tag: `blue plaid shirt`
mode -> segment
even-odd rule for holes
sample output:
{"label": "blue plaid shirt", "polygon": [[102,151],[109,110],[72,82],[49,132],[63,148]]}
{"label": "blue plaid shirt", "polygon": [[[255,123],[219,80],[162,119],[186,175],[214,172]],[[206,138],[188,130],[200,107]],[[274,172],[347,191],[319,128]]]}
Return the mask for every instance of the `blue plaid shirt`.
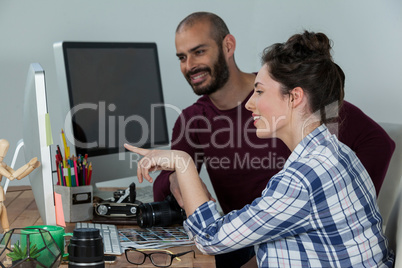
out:
{"label": "blue plaid shirt", "polygon": [[261,196],[240,210],[234,211],[222,217],[218,212],[214,203],[210,201],[202,205],[185,221],[184,226],[201,251],[208,254],[218,254],[253,245],[255,248],[259,267],[392,267],[394,255],[388,248],[388,241],[384,236],[382,230],[382,219],[377,208],[375,188],[367,172],[357,157],[347,146],[343,144],[322,125],[304,138],[291,154],[281,171],[270,179],[268,184]]}

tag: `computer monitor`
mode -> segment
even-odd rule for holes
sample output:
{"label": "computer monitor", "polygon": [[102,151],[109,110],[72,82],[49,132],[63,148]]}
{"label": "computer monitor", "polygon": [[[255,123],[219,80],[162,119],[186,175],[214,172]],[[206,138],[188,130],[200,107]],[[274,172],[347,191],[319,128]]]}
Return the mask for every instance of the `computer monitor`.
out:
{"label": "computer monitor", "polygon": [[94,187],[94,196],[98,191],[95,183],[135,176],[138,156],[131,154],[124,149],[123,144],[127,143],[146,148],[163,146],[169,143],[157,47],[155,43],[99,42],[63,42],[54,43],[54,52],[59,83],[64,130],[71,155],[88,155],[93,168],[91,183]]}
{"label": "computer monitor", "polygon": [[37,206],[44,224],[51,225],[56,225],[55,207],[53,186],[52,163],[50,149],[47,133],[51,134],[49,128],[48,130],[46,124],[48,113],[45,79],[45,72],[39,63],[32,63],[29,68],[26,84],[23,111],[23,140],[24,144],[23,149],[26,161],[30,160],[36,156],[41,163],[41,165],[28,175]]}

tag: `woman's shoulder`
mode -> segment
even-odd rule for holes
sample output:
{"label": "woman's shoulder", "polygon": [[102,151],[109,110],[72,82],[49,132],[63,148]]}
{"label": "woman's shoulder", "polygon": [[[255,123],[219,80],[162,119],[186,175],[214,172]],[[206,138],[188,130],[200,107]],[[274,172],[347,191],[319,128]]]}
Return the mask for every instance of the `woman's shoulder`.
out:
{"label": "woman's shoulder", "polygon": [[310,182],[315,179],[324,176],[335,176],[343,170],[348,169],[357,157],[355,153],[347,146],[338,140],[338,138],[334,135],[329,135],[327,133],[321,137],[317,137],[317,142],[313,142],[310,144],[303,148],[303,152],[293,159],[289,158],[290,161],[286,167],[285,173],[292,174],[298,174],[297,176],[301,180],[306,180]]}

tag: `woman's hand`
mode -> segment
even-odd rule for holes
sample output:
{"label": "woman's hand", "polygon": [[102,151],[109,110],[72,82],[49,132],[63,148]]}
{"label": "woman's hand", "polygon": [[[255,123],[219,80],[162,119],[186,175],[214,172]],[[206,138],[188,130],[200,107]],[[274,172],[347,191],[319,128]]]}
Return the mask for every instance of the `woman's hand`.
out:
{"label": "woman's hand", "polygon": [[166,170],[175,171],[179,173],[185,172],[188,167],[193,163],[191,157],[186,153],[181,151],[169,150],[152,150],[135,147],[125,143],[124,147],[130,151],[144,156],[137,164],[137,176],[140,183],[142,182],[144,178],[151,183],[153,180],[149,173],[150,172],[160,170]]}
{"label": "woman's hand", "polygon": [[150,182],[154,181],[149,174],[150,171],[161,170],[166,170],[175,171],[177,176],[177,180],[182,197],[185,211],[186,211],[187,217],[193,213],[200,205],[209,200],[209,192],[205,189],[205,185],[201,182],[195,165],[191,157],[186,152],[174,150],[152,150],[144,149],[125,144],[124,147],[130,151],[144,156],[138,163],[137,172],[137,176],[140,183],[145,179]]}

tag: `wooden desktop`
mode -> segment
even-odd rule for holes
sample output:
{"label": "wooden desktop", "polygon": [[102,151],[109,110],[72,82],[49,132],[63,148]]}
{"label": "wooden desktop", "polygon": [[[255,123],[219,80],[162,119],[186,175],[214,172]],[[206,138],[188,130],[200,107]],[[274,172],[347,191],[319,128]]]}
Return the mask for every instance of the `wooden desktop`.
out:
{"label": "wooden desktop", "polygon": [[[6,196],[5,205],[7,209],[10,225],[10,229],[15,228],[19,228],[32,225],[39,225],[43,224],[38,211],[31,188],[28,186],[12,186],[8,188]],[[192,254],[187,254],[179,258],[182,261],[174,260],[171,267],[195,267],[210,268],[215,267],[215,260],[214,256],[203,255],[195,246],[185,246],[181,247],[176,247],[168,249],[174,253],[183,252],[194,248],[196,255],[194,259]],[[105,264],[105,267],[155,267],[149,262],[149,258],[143,265],[136,266],[131,264],[126,261],[124,254],[117,257],[115,263],[111,264]],[[66,232],[72,232],[76,223],[66,223]],[[124,228],[128,227],[133,228],[133,226],[128,226],[118,225],[118,228]],[[68,267],[67,263],[62,263],[61,267]],[[3,230],[0,226],[0,232],[3,233]]]}

